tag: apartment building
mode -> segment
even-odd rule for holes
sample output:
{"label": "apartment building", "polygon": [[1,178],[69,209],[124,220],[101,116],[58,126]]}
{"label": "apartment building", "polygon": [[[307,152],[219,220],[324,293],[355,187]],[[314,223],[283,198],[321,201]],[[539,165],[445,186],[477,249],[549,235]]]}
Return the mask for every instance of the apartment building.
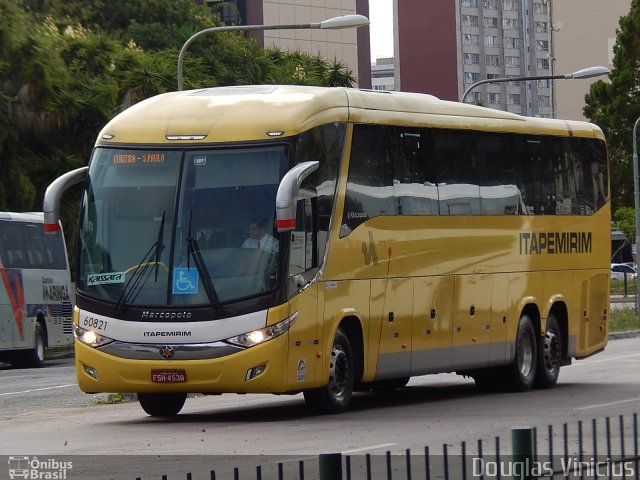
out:
{"label": "apartment building", "polygon": [[[347,66],[357,78],[359,88],[371,88],[371,76],[369,34],[369,27],[361,27],[341,30],[311,30],[307,29],[289,30],[272,30],[256,31],[248,33],[263,47],[276,47],[286,51],[299,51],[320,56],[328,60],[338,60]],[[357,13],[368,17],[368,0],[200,0],[221,9],[225,21],[231,24],[280,25],[307,24],[338,16]]]}
{"label": "apartment building", "polygon": [[[482,79],[552,75],[551,29],[549,0],[451,0],[440,2],[425,2],[421,0],[396,0],[397,24],[397,52],[399,75],[399,90],[430,93],[447,100],[459,100],[467,88]],[[507,82],[483,85],[470,92],[465,101],[520,114],[547,117],[552,116],[551,81],[543,80],[535,82]]]}
{"label": "apartment building", "polygon": [[[631,0],[451,0],[437,2],[418,0],[394,0],[396,76],[395,81],[397,90],[431,93],[443,99],[459,100],[470,86],[481,79],[563,75],[591,66],[604,66],[612,69],[613,51],[620,17],[629,13]],[[489,107],[525,115],[583,120],[584,97],[592,83],[605,77],[577,80],[543,80],[527,82],[508,82],[484,85],[474,88],[467,96],[466,102],[476,102]]]}
{"label": "apartment building", "polygon": [[[631,0],[556,0],[553,4],[553,52],[555,60],[555,71],[559,74],[571,73],[585,67],[599,65],[613,69],[613,47],[615,43],[620,17],[628,14],[631,7]],[[556,81],[553,95],[555,102],[555,113],[557,118],[584,120],[583,110],[585,97],[592,82],[607,78],[600,77],[586,80]]]}
{"label": "apartment building", "polygon": [[376,62],[371,65],[371,75],[372,89],[374,90],[389,91],[394,91],[394,75],[395,69],[393,56],[392,58],[380,58],[376,59]]}

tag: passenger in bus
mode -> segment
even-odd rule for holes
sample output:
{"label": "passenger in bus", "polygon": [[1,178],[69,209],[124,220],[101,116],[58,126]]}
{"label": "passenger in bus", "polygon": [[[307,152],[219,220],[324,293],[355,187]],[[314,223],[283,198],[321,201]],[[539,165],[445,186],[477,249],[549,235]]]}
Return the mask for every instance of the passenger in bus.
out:
{"label": "passenger in bus", "polygon": [[213,230],[211,226],[207,226],[198,231],[196,240],[198,244],[198,249],[209,249],[214,247],[213,242]]}
{"label": "passenger in bus", "polygon": [[248,238],[242,243],[242,248],[257,249],[259,248],[272,254],[277,254],[279,249],[278,240],[274,238],[271,234],[267,232],[267,226],[268,222],[266,218],[262,217],[253,219],[249,222],[248,229]]}

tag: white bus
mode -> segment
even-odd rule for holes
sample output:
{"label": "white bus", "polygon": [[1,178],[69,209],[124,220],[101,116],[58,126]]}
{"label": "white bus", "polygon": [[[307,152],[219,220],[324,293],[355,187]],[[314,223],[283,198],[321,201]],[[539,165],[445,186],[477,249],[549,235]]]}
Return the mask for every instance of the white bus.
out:
{"label": "white bus", "polygon": [[43,213],[16,213],[0,212],[0,361],[8,361],[17,367],[43,367],[46,348],[71,346],[73,340],[72,311],[72,288],[64,237],[44,235]]}

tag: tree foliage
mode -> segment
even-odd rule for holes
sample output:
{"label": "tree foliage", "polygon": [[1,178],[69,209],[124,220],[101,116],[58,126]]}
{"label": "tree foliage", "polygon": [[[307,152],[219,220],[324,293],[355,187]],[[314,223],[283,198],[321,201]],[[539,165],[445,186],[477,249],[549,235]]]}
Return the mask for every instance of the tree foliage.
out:
{"label": "tree foliage", "polygon": [[598,81],[592,84],[589,92],[586,96],[585,116],[602,128],[608,141],[611,170],[611,189],[614,208],[634,206],[634,194],[632,152],[632,132],[635,121],[640,115],[640,48],[640,0],[632,0],[629,14],[621,17],[614,50],[613,68],[609,77],[610,82]]}
{"label": "tree foliage", "polygon": [[[198,30],[222,24],[215,12],[190,0],[126,0],[114,2],[105,0],[0,0],[0,210],[27,211],[40,210],[43,194],[48,184],[59,175],[87,163],[96,136],[104,124],[113,116],[144,98],[176,88],[176,64],[179,50],[187,39]],[[297,52],[287,53],[277,50],[263,50],[252,40],[239,33],[217,33],[196,40],[190,47],[184,63],[185,88],[254,83],[305,84],[351,86],[356,80],[344,65]],[[77,218],[78,192],[74,197],[64,199],[63,222],[72,227]]]}

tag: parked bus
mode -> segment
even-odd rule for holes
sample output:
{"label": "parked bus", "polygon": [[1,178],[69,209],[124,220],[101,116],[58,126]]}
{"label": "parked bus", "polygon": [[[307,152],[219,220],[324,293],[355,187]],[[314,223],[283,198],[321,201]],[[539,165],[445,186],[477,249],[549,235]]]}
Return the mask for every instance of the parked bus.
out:
{"label": "parked bus", "polygon": [[50,347],[70,347],[73,343],[72,306],[71,298],[73,294],[64,236],[49,236],[44,234],[43,213],[16,213],[0,212],[0,360],[9,361],[16,367],[43,367],[45,358],[45,348]]}
{"label": "parked bus", "polygon": [[77,305],[74,315],[77,381],[84,392],[135,392],[143,409],[153,417],[178,414],[188,393],[302,393],[312,410],[342,413],[356,390],[403,387],[411,376],[454,371],[474,378],[480,388],[525,390],[555,386],[561,366],[603,350],[607,342],[610,230],[610,210],[605,139],[599,127],[583,122],[531,118],[418,94],[295,86],[241,86],[168,93],[145,100],[116,116],[100,133],[88,166],[66,174],[48,186],[44,207],[52,231],[57,224],[60,194],[71,185],[85,180],[77,255]]}

